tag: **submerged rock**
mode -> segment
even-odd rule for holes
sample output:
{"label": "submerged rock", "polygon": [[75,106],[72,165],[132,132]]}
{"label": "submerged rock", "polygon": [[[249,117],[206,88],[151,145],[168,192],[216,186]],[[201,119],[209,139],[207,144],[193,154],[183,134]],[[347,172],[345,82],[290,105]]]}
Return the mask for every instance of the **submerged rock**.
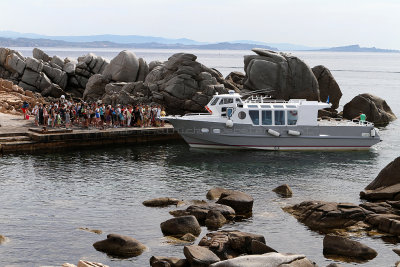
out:
{"label": "submerged rock", "polygon": [[179,200],[174,198],[164,197],[160,197],[162,198],[158,198],[147,200],[142,203],[144,206],[153,207],[160,207],[172,205],[176,205],[181,201]]}
{"label": "submerged rock", "polygon": [[104,252],[111,256],[122,257],[134,257],[139,255],[143,253],[147,249],[146,246],[141,243],[135,239],[131,237],[117,234],[109,234],[105,240],[99,241],[93,244],[94,248],[99,251]]}
{"label": "submerged rock", "polygon": [[358,259],[365,260],[369,260],[374,258],[377,256],[377,252],[373,249],[367,246],[356,241],[351,240],[347,238],[338,236],[330,235],[326,235],[323,241],[323,253],[326,255],[332,255],[343,256]]}

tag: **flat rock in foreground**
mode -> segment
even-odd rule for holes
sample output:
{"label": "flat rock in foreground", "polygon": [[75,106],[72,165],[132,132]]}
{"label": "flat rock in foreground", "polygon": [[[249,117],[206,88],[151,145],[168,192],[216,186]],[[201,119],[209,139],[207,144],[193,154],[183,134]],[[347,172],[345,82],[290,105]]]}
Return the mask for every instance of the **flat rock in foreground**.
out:
{"label": "flat rock in foreground", "polygon": [[191,264],[191,266],[208,266],[213,263],[220,261],[220,258],[211,251],[208,248],[196,245],[193,245],[189,246],[185,246],[184,249],[184,254],[186,258]]}
{"label": "flat rock in foreground", "polygon": [[303,223],[313,230],[317,230],[322,231],[336,228],[341,229],[356,224],[356,223],[365,219],[367,215],[371,214],[372,212],[365,209],[354,204],[348,203],[342,203],[318,201],[305,201],[293,206],[284,208],[284,210],[290,213]]}
{"label": "flat rock in foreground", "polygon": [[291,255],[272,252],[267,254],[259,255],[252,255],[242,256],[235,258],[222,261],[210,265],[210,267],[277,267],[281,266],[290,267],[313,267],[317,266],[303,255]]}

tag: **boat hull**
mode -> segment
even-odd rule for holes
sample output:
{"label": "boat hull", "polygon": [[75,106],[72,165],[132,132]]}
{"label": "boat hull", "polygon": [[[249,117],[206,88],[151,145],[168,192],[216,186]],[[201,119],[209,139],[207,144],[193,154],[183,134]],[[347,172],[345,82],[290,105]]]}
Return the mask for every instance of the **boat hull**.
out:
{"label": "boat hull", "polygon": [[[258,126],[238,124],[228,128],[224,123],[200,121],[181,119],[178,118],[170,120],[176,130],[192,148],[231,149],[248,149],[271,150],[367,150],[373,145],[381,141],[378,133],[371,137],[372,126],[271,126]],[[267,133],[270,129],[281,134],[277,136]],[[292,131],[300,132],[299,136],[289,135]]]}

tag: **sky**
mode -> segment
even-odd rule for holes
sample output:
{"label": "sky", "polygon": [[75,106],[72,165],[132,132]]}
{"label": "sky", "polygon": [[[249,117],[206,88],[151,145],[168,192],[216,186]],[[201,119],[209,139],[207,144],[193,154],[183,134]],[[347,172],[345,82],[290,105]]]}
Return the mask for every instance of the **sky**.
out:
{"label": "sky", "polygon": [[1,0],[0,31],[12,31],[50,35],[84,35],[107,34],[155,36],[170,38],[189,38],[197,41],[214,42],[241,40],[251,40],[272,43],[288,43],[324,47],[358,44],[364,47],[375,47],[391,49],[400,49],[400,0],[250,0],[130,0],[70,0],[66,1],[50,0]]}

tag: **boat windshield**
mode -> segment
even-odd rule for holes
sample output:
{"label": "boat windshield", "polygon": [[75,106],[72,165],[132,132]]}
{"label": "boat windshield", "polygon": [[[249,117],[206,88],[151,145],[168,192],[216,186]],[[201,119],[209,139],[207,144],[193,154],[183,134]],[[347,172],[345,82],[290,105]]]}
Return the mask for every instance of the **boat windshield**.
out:
{"label": "boat windshield", "polygon": [[219,99],[220,98],[216,98],[212,101],[211,105],[213,106],[217,104]]}

